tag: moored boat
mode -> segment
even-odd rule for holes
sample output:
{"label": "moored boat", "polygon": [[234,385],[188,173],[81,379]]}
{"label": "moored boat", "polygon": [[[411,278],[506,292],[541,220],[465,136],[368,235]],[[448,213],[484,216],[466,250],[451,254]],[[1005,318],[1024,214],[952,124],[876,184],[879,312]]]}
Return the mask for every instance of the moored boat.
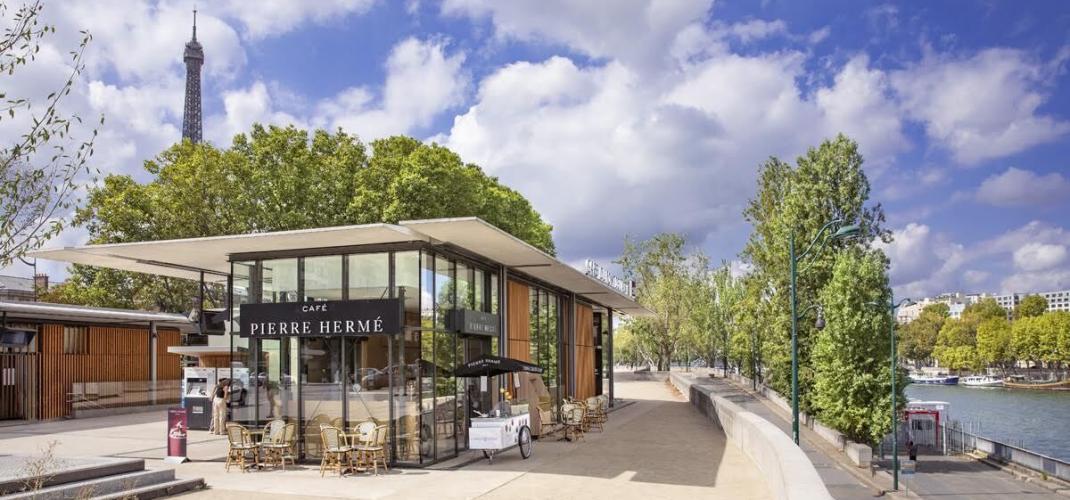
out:
{"label": "moored boat", "polygon": [[928,376],[918,375],[912,375],[910,379],[912,383],[935,385],[957,385],[959,381],[959,376],[945,375]]}
{"label": "moored boat", "polygon": [[963,377],[960,381],[961,385],[969,387],[1001,387],[1005,384],[1002,378],[986,375],[979,375],[975,376],[971,376]]}
{"label": "moored boat", "polygon": [[1070,380],[1066,380],[1062,381],[1058,381],[1037,383],[1027,383],[1004,381],[1004,387],[1019,389],[1029,389],[1052,390],[1070,390]]}

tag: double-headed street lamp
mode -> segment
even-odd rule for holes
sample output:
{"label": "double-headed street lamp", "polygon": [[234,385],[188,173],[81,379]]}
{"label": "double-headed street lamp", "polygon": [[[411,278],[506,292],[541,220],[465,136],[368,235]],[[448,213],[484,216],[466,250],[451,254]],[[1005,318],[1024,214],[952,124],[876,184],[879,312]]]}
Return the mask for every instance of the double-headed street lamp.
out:
{"label": "double-headed street lamp", "polygon": [[898,420],[896,387],[897,377],[897,366],[896,337],[895,328],[896,322],[895,311],[900,307],[906,305],[911,305],[915,302],[908,298],[902,300],[895,304],[894,297],[890,296],[888,304],[877,302],[867,302],[867,305],[884,308],[888,307],[890,318],[891,371],[891,409],[893,433],[892,453],[893,457],[893,491],[897,491],[899,479],[898,446]]}
{"label": "double-headed street lamp", "polygon": [[[796,255],[794,230],[790,233],[789,240],[790,274],[791,335],[792,387],[792,433],[795,444],[799,445],[799,411],[798,374],[797,307],[796,289],[797,263],[808,255],[815,245],[820,241],[821,245],[817,248],[818,252],[827,244],[830,239],[835,240],[848,238],[857,235],[859,231],[859,225],[848,225],[839,227],[831,236],[826,233],[831,227],[842,223],[843,219],[836,219],[827,223],[820,229],[815,237],[801,254]],[[824,319],[819,316],[818,321],[821,325]]]}

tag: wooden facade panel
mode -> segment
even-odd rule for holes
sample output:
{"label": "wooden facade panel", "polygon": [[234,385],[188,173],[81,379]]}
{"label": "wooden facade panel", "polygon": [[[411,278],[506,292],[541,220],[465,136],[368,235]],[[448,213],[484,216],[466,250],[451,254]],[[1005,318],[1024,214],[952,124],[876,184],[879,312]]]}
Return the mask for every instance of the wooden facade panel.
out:
{"label": "wooden facade panel", "polygon": [[593,337],[594,315],[592,307],[582,304],[577,304],[576,311],[575,363],[576,371],[575,398],[584,399],[595,395],[594,339]]}
{"label": "wooden facade panel", "polygon": [[[50,419],[70,416],[73,400],[106,400],[125,397],[130,390],[146,391],[150,384],[136,384],[151,381],[151,365],[149,328],[98,326],[86,326],[85,352],[81,353],[64,353],[64,325],[44,324],[41,329],[39,348],[39,419]],[[157,343],[157,381],[174,381],[180,379],[180,356],[167,353],[167,347],[181,344],[181,333],[175,329],[159,329]]]}
{"label": "wooden facade panel", "polygon": [[507,349],[508,357],[525,361],[530,361],[530,312],[531,304],[529,287],[524,284],[511,280],[508,281],[507,304],[508,340]]}

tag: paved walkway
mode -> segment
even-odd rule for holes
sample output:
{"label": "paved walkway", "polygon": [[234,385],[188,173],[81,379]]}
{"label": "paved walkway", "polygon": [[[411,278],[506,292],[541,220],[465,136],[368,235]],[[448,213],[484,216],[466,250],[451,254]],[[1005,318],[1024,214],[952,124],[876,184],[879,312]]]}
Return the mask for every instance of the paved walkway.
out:
{"label": "paved walkway", "polygon": [[[845,466],[830,456],[829,452],[823,449],[819,437],[807,428],[801,428],[801,447],[813,464],[833,497],[839,500],[850,500],[871,499],[878,493],[878,489],[862,481],[846,470]],[[697,384],[712,387],[717,394],[730,400],[772,423],[790,436],[791,432],[790,420],[785,418],[757,397],[734,383],[725,379],[699,376],[695,378]]]}
{"label": "paved walkway", "polygon": [[[604,433],[589,433],[584,441],[571,443],[553,440],[536,441],[532,459],[522,460],[515,449],[496,458],[493,465],[481,460],[454,470],[398,469],[379,477],[320,478],[317,465],[300,464],[292,470],[245,473],[223,473],[224,439],[199,431],[190,432],[189,456],[195,461],[175,467],[178,477],[203,477],[212,489],[194,493],[189,497],[225,499],[272,498],[546,498],[701,498],[765,499],[770,497],[759,471],[739,449],[727,444],[723,434],[662,381],[618,381],[616,395],[636,402],[613,412]],[[32,454],[52,440],[59,441],[55,449],[57,456],[116,456],[145,458],[148,468],[173,467],[161,462],[165,451],[165,414],[151,413],[0,428],[0,449],[3,453]],[[459,463],[475,457],[477,452],[469,452]]]}
{"label": "paved walkway", "polygon": [[[1032,500],[1066,500],[1066,497],[1038,485],[1019,480],[1012,475],[976,461],[962,457],[921,455],[915,475],[900,475],[900,486],[905,494],[925,498],[945,500],[989,500],[994,498]],[[871,498],[876,490],[845,470],[844,459],[833,458],[831,454],[841,455],[828,445],[823,439],[810,429],[803,427],[801,431],[802,447],[813,462],[835,498],[842,499]],[[771,422],[787,434],[791,434],[790,415],[748,392],[749,387],[742,387],[737,383],[720,378],[704,377],[712,384],[731,395],[731,399]]]}

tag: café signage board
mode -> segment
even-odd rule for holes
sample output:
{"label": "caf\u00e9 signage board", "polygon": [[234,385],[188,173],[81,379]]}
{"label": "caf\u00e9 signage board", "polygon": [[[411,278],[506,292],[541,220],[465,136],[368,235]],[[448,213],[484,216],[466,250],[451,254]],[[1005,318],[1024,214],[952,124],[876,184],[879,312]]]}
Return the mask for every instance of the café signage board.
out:
{"label": "caf\u00e9 signage board", "polygon": [[448,328],[461,334],[488,336],[495,337],[499,335],[500,329],[500,320],[498,315],[474,310],[462,309],[464,310],[452,310],[447,317],[448,321]]}
{"label": "caf\u00e9 signage board", "polygon": [[240,333],[241,337],[260,338],[362,336],[399,333],[401,329],[402,304],[400,299],[367,299],[363,300],[303,302],[260,304],[242,304],[240,308]]}

